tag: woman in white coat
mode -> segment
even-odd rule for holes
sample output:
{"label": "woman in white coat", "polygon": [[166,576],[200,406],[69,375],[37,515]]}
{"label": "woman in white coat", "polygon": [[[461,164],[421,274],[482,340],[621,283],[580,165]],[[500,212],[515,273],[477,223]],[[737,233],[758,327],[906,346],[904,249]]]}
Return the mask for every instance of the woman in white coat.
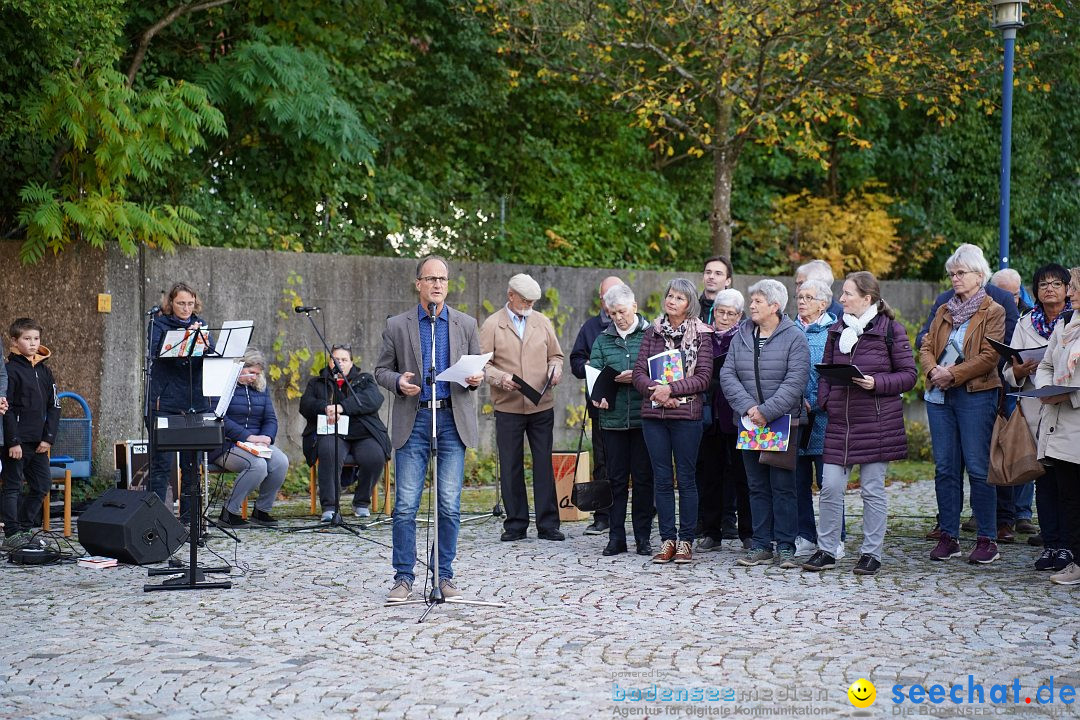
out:
{"label": "woman in white coat", "polygon": [[[1052,582],[1065,585],[1080,585],[1080,568],[1075,561],[1080,555],[1080,313],[1074,312],[1067,323],[1059,323],[1050,337],[1049,345],[1036,373],[1035,385],[1039,387],[1050,385],[1076,387],[1073,392],[1042,398],[1041,430],[1039,434],[1038,453],[1040,461],[1052,465],[1058,482],[1060,515],[1067,530],[1066,538],[1075,559],[1063,570],[1049,577]],[[1070,272],[1069,294],[1074,307],[1080,303],[1080,268],[1073,268]]]}

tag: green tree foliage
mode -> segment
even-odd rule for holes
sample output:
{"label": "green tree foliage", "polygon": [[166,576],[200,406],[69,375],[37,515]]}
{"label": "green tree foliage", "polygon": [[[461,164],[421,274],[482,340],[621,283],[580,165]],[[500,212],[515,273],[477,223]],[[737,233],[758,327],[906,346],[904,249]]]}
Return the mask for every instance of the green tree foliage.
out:
{"label": "green tree foliage", "polygon": [[[746,4],[621,2],[514,2],[515,25],[486,10],[507,5],[449,0],[293,0],[178,0],[170,5],[136,0],[0,0],[0,237],[22,240],[27,261],[79,242],[165,247],[194,242],[238,247],[393,255],[440,249],[462,259],[621,267],[694,268],[714,243],[718,221],[735,233],[734,258],[739,272],[782,271],[793,261],[774,215],[779,198],[803,196],[837,208],[869,186],[881,186],[903,251],[890,272],[938,277],[944,251],[961,240],[996,245],[999,41],[986,29],[983,3],[926,0],[880,3],[815,3],[808,0],[756,0]],[[1061,19],[1050,2],[1031,3],[1030,24],[1020,33],[1013,181],[1014,262],[1027,272],[1035,258],[1075,252],[1080,115],[1078,49],[1053,28],[1078,25],[1075,4],[1060,2]],[[595,13],[542,50],[506,41],[542,8],[561,23],[584,8]],[[729,148],[730,219],[717,212],[717,148]],[[890,96],[928,90],[902,107]],[[588,43],[604,33],[622,43]],[[671,64],[655,54],[661,46],[671,52]],[[925,84],[929,70],[947,69]]]}

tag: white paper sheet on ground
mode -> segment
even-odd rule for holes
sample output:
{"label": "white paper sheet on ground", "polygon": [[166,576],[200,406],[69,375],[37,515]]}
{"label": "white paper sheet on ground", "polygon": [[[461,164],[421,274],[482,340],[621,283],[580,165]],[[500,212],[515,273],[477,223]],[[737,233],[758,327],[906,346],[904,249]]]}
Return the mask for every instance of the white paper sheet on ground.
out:
{"label": "white paper sheet on ground", "polygon": [[587,390],[586,395],[587,398],[591,398],[595,382],[601,372],[600,370],[595,368],[588,364],[585,364],[584,369],[586,377]]}
{"label": "white paper sheet on ground", "polygon": [[250,342],[254,323],[250,320],[225,321],[220,329],[215,348],[216,352],[222,357],[229,358],[241,358]]}
{"label": "white paper sheet on ground", "polygon": [[243,367],[242,358],[204,358],[203,363],[203,395],[207,397],[220,397],[231,396],[236,384],[237,379]]}
{"label": "white paper sheet on ground", "polygon": [[493,352],[479,355],[464,355],[453,365],[436,376],[436,381],[445,382],[457,382],[463,387],[469,387],[465,379],[470,376],[481,374],[484,368],[493,355]]}

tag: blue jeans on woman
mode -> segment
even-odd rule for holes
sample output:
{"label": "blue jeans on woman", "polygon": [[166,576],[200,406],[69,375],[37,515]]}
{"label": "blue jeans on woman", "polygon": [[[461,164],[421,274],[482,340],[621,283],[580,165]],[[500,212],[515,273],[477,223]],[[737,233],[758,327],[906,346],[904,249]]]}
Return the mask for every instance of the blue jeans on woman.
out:
{"label": "blue jeans on woman", "polygon": [[999,395],[998,389],[969,392],[963,386],[946,389],[944,404],[930,403],[926,405],[935,466],[935,483],[940,525],[943,532],[954,538],[958,538],[963,504],[963,475],[966,468],[970,486],[970,498],[977,524],[977,535],[996,540],[997,530],[996,520],[997,492],[987,483],[990,443]]}
{"label": "blue jeans on woman", "polygon": [[798,523],[798,513],[796,503],[795,473],[791,470],[782,469],[760,463],[758,451],[741,451],[750,493],[750,503],[754,532],[752,540],[753,549],[771,549],[775,540],[778,550],[786,548],[794,552],[794,544]]}
{"label": "blue jeans on woman", "polygon": [[[661,541],[676,540],[694,542],[698,515],[698,493],[696,483],[696,462],[703,425],[700,420],[660,420],[642,418],[642,430],[652,464],[655,502]],[[674,481],[677,474],[679,493],[679,509],[678,526],[676,526]],[[671,465],[674,455],[674,473]]]}

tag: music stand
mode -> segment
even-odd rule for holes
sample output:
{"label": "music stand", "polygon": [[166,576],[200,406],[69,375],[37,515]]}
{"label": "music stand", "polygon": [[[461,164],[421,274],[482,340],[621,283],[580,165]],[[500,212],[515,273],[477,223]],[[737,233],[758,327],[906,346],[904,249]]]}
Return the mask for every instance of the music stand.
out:
{"label": "music stand", "polygon": [[[205,361],[203,367],[203,394],[208,396],[207,389],[213,391],[222,386],[221,397],[214,414],[192,412],[171,416],[158,416],[154,425],[155,451],[201,451],[205,482],[208,451],[220,449],[224,442],[223,417],[235,390],[236,379],[242,367],[243,350],[249,341],[253,323],[248,322],[243,328],[227,325],[220,329],[224,342],[221,351],[214,351],[210,339],[210,329],[201,329],[184,335],[179,343],[164,342],[161,357],[205,357],[212,353],[229,366],[211,365],[211,372],[208,377]],[[144,592],[171,590],[228,589],[232,588],[231,581],[206,582],[205,574],[227,574],[231,572],[231,566],[203,567],[198,566],[198,550],[202,521],[202,494],[199,482],[188,482],[186,488],[189,504],[189,562],[187,567],[148,569],[148,576],[180,575],[156,584],[144,584]],[[180,441],[161,441],[163,430],[167,439],[170,429],[185,433]],[[225,352],[234,352],[241,342],[239,354],[230,358],[224,357]],[[232,332],[237,329],[246,330],[232,343]]]}

